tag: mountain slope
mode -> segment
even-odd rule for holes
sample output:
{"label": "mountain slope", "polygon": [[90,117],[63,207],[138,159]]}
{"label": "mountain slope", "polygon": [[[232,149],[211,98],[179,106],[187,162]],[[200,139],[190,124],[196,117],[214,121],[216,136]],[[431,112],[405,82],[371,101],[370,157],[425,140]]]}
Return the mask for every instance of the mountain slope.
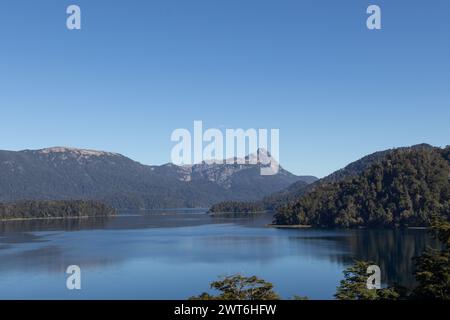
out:
{"label": "mountain slope", "polygon": [[434,150],[433,146],[426,144],[420,144],[409,147],[404,147],[379,151],[371,154],[351,163],[344,168],[337,171],[321,179],[316,180],[311,183],[306,183],[302,180],[296,182],[284,189],[268,196],[264,197],[263,202],[264,206],[268,209],[273,210],[280,206],[292,201],[314,190],[321,185],[335,182],[339,182],[357,176],[366,170],[372,165],[381,161],[388,155],[396,151],[421,150]]}
{"label": "mountain slope", "polygon": [[293,183],[302,179],[281,168],[279,174],[272,176],[260,176],[259,171],[261,165],[239,164],[210,164],[204,163],[182,167],[171,164],[160,166],[151,166],[143,165],[117,153],[58,147],[39,150],[9,151],[0,151],[0,201],[7,202],[22,200],[64,200],[69,199],[100,200],[119,209],[195,207],[206,207],[216,202],[230,200],[247,201],[258,200],[263,196],[282,189]]}
{"label": "mountain slope", "polygon": [[359,174],[348,176],[337,181],[323,182],[307,193],[293,201],[279,208],[275,218],[275,224],[302,224],[332,227],[344,227],[367,226],[374,227],[397,226],[428,226],[434,214],[450,217],[450,147],[443,149],[426,146],[418,146],[411,148],[397,149],[384,154],[382,159],[374,162]]}

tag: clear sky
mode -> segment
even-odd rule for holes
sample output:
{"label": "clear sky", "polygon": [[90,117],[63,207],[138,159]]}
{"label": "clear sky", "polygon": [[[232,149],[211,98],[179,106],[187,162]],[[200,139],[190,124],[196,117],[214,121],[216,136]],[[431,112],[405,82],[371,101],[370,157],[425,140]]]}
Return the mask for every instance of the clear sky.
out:
{"label": "clear sky", "polygon": [[[341,0],[154,0],[150,1],[110,0],[0,0],[0,149],[15,150],[42,148],[52,146],[67,146],[119,152],[145,164],[162,164],[170,161],[170,151],[175,144],[169,140],[173,129],[192,128],[194,120],[202,120],[206,128],[280,128],[280,159],[283,166],[294,173],[323,176],[369,153],[388,148],[423,143],[444,146],[450,143],[450,2],[446,0]],[[82,11],[82,31],[69,31],[66,27],[66,9],[69,4],[78,4]],[[382,30],[371,31],[366,28],[366,10],[369,4],[378,4],[382,10]]]}

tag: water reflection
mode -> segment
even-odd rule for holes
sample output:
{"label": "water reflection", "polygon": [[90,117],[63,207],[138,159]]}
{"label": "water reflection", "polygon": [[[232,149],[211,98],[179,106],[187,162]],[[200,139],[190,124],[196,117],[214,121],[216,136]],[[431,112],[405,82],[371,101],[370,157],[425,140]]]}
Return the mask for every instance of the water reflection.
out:
{"label": "water reflection", "polygon": [[396,283],[411,287],[414,283],[414,279],[412,275],[414,268],[412,258],[420,255],[427,246],[437,248],[439,245],[438,241],[428,236],[425,230],[409,230],[367,230],[354,232],[352,236],[345,238],[351,250],[358,259],[373,261],[378,264],[383,272],[384,281],[388,283]]}
{"label": "water reflection", "polygon": [[[411,286],[413,282],[411,257],[421,254],[426,245],[438,245],[422,230],[296,230],[292,229],[284,230],[264,227],[271,219],[270,214],[246,219],[215,218],[197,213],[154,212],[147,214],[131,214],[114,217],[89,219],[13,221],[0,223],[0,297],[11,297],[12,281],[28,281],[42,287],[51,299],[54,294],[65,295],[59,286],[50,284],[64,276],[65,268],[71,264],[78,264],[89,275],[92,283],[100,282],[107,288],[100,293],[92,289],[83,291],[83,298],[104,298],[105,290],[117,292],[112,298],[161,298],[180,299],[207,289],[207,284],[218,275],[239,272],[267,277],[283,295],[308,294],[314,298],[331,298],[337,284],[342,277],[342,270],[355,259],[371,260],[381,267],[385,281]],[[18,298],[35,298],[34,293],[30,290],[17,293]],[[139,279],[145,279],[155,285],[160,284],[159,290],[150,290]],[[179,283],[190,281],[183,290],[179,288]],[[166,295],[162,296],[161,285],[166,287]]]}
{"label": "water reflection", "polygon": [[47,231],[51,230],[74,231],[84,230],[103,229],[117,217],[97,217],[95,218],[84,218],[62,219],[45,219],[0,221],[0,235],[4,234],[13,233],[35,231]]}

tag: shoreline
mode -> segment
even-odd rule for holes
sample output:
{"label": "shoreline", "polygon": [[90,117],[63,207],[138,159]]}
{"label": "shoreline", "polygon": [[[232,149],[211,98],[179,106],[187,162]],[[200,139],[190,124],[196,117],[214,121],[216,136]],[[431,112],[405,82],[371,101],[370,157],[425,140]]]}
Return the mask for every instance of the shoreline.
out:
{"label": "shoreline", "polygon": [[91,216],[87,215],[89,216],[83,216],[63,217],[42,217],[22,218],[0,218],[0,222],[20,221],[39,220],[61,220],[80,219],[97,218],[116,217],[118,216],[116,215],[107,215],[95,216]]}
{"label": "shoreline", "polygon": [[271,224],[267,224],[266,227],[272,228],[289,229],[302,229],[313,228],[313,226],[311,225],[283,225]]}
{"label": "shoreline", "polygon": [[308,229],[312,228],[317,229],[328,229],[349,230],[355,230],[359,229],[364,230],[388,229],[394,229],[392,230],[398,229],[419,230],[428,230],[431,228],[429,227],[400,227],[400,226],[388,228],[370,228],[365,226],[361,226],[354,228],[331,228],[318,226],[308,225],[284,225],[268,224],[265,226],[269,228],[290,229]]}
{"label": "shoreline", "polygon": [[265,211],[249,212],[211,212],[207,211],[209,212],[205,212],[211,216],[231,215],[243,215],[241,216],[248,215],[263,214],[270,213],[269,211]]}

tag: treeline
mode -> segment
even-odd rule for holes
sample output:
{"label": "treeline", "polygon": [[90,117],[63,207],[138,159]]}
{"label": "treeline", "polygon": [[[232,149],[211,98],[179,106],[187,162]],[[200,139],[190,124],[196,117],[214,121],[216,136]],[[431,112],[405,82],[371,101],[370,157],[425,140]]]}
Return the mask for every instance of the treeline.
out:
{"label": "treeline", "polygon": [[450,211],[450,146],[444,149],[432,148],[398,149],[389,153],[381,160],[373,164],[367,169],[358,175],[338,182],[322,184],[312,191],[285,205],[278,208],[277,213],[274,218],[274,223],[282,225],[308,225],[330,227],[355,227],[359,226],[378,227],[407,226],[429,226],[433,215],[449,217]]}
{"label": "treeline", "polygon": [[0,220],[17,219],[46,218],[57,218],[90,217],[95,217],[116,215],[117,214],[116,210],[102,203],[94,201],[70,200],[66,201],[26,201],[11,203],[0,203]]}
{"label": "treeline", "polygon": [[225,201],[227,202],[222,202],[214,205],[209,209],[208,213],[215,215],[238,214],[252,214],[261,213],[265,211],[264,207],[261,203],[255,202],[247,202],[229,201]]}

